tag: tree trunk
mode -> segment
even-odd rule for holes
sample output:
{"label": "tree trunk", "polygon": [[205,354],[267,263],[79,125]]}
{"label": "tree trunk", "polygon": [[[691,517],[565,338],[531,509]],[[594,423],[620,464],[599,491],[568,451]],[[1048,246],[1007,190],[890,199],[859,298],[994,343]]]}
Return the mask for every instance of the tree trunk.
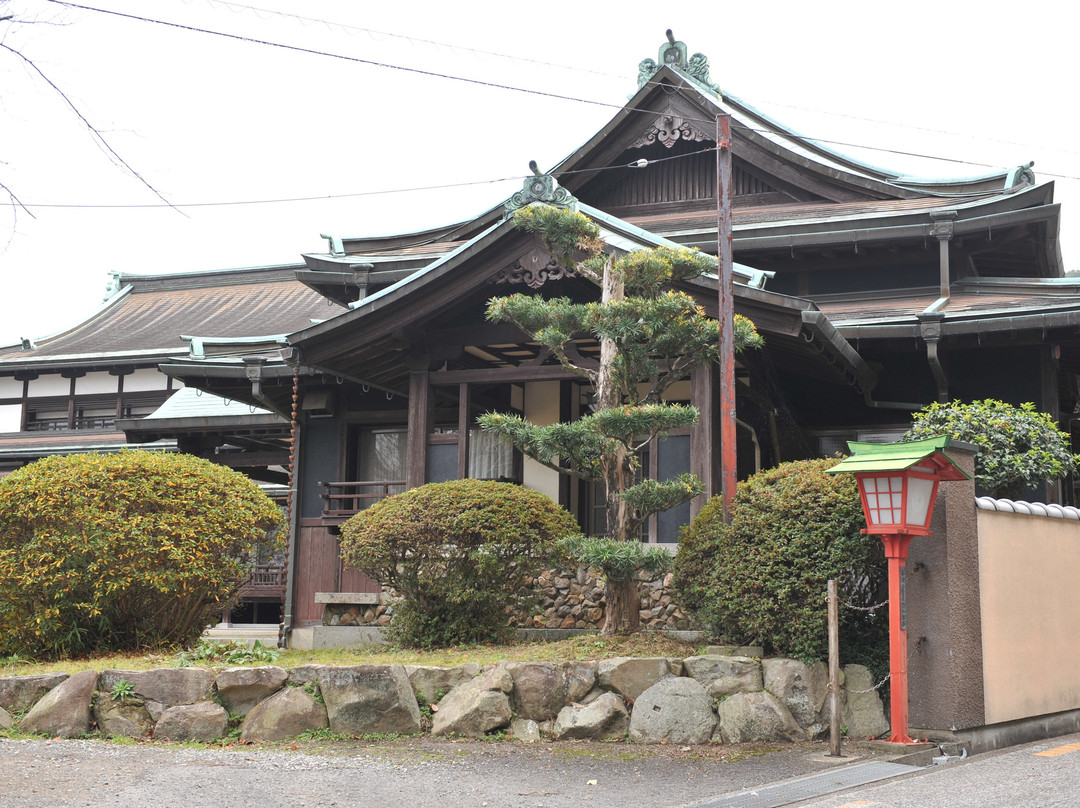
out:
{"label": "tree trunk", "polygon": [[[619,446],[614,455],[601,457],[601,473],[605,494],[605,513],[608,538],[621,541],[636,540],[631,534],[631,516],[629,508],[619,495],[633,483],[631,466],[626,447]],[[605,586],[606,612],[603,633],[608,634],[636,632],[639,628],[639,601],[635,581],[609,581]],[[612,378],[612,367],[618,355],[617,347],[613,340],[603,339],[600,344],[600,367],[597,378],[596,394],[598,407],[604,409],[618,407],[623,403],[618,386]],[[605,262],[602,281],[601,302],[605,304],[624,299],[625,293],[622,281],[611,270],[612,258]]]}
{"label": "tree trunk", "polygon": [[606,635],[634,633],[640,629],[640,602],[635,581],[614,581],[608,580],[605,587],[605,596],[607,607],[602,633]]}

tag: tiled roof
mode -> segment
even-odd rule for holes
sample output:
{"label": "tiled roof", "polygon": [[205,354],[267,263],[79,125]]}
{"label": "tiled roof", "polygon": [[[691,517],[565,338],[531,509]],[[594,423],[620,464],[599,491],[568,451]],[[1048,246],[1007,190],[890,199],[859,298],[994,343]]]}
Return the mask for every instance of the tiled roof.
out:
{"label": "tiled roof", "polygon": [[221,280],[226,273],[217,273],[202,285],[191,283],[191,275],[172,284],[159,278],[145,285],[131,278],[132,284],[94,317],[64,333],[47,339],[32,350],[10,348],[0,351],[0,365],[30,363],[51,359],[105,356],[119,360],[127,353],[133,357],[188,352],[181,335],[196,335],[208,337],[248,337],[255,335],[284,334],[307,327],[313,319],[324,319],[340,312],[340,308],[293,278],[274,273],[266,280],[259,279],[257,274],[245,273],[244,282],[238,283]]}

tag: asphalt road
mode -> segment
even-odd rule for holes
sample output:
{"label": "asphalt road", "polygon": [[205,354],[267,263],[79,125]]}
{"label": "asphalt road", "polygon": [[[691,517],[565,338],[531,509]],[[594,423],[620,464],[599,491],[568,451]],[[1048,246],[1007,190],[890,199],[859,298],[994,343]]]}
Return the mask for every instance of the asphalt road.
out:
{"label": "asphalt road", "polygon": [[[158,808],[268,808],[304,806],[374,806],[381,808],[454,808],[458,806],[544,808],[600,806],[669,807],[709,803],[768,784],[870,761],[856,751],[840,761],[826,757],[824,744],[786,746],[763,754],[751,747],[642,747],[619,744],[539,744],[450,742],[427,740],[326,747],[201,749],[159,745],[120,745],[96,741],[0,740],[0,805],[9,808],[66,808],[70,806],[154,806]],[[793,804],[806,808],[925,808],[1080,806],[1080,734],[921,769],[889,780]]]}
{"label": "asphalt road", "polygon": [[348,745],[304,743],[295,751],[288,746],[200,749],[156,744],[122,745],[100,741],[0,740],[0,805],[4,808],[66,808],[70,806],[130,806],[162,808],[227,808],[319,806],[359,806],[383,808],[455,808],[462,806],[521,808],[586,808],[590,806],[673,807],[768,782],[834,768],[841,762],[825,757],[825,744],[785,745],[766,753],[759,747],[695,747],[645,746],[614,743],[565,742],[528,745],[512,742],[461,742],[424,738]]}

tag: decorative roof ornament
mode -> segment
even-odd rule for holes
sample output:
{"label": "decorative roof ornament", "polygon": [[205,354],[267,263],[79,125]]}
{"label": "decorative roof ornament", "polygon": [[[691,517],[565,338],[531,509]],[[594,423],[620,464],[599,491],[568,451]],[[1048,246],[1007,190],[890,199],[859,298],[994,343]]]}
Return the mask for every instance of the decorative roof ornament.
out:
{"label": "decorative roof ornament", "polygon": [[529,253],[519,258],[492,277],[492,282],[496,284],[524,284],[533,289],[540,289],[546,282],[560,280],[567,277],[576,277],[577,273],[574,268],[564,266],[545,252],[537,250]]}
{"label": "decorative roof ornament", "polygon": [[647,58],[639,63],[638,85],[640,89],[665,65],[681,70],[699,82],[719,93],[721,88],[710,80],[708,60],[704,54],[696,53],[688,57],[686,44],[681,41],[676,41],[670,28],[666,32],[668,42],[660,47],[657,61]]}
{"label": "decorative roof ornament", "polygon": [[1032,169],[1034,165],[1034,161],[1017,166],[1009,172],[1004,185],[1005,190],[1014,189],[1026,185],[1034,185],[1036,181],[1035,175]]}
{"label": "decorative roof ornament", "polygon": [[541,202],[558,207],[569,208],[576,208],[577,200],[564,188],[560,187],[552,175],[540,173],[536,161],[531,160],[529,166],[534,175],[525,180],[522,190],[514,194],[504,205],[506,216],[512,215],[516,210],[525,207],[534,202]]}
{"label": "decorative roof ornament", "polygon": [[119,279],[121,272],[113,270],[108,272],[109,280],[107,283],[103,300],[107,301],[116,295],[121,289]]}

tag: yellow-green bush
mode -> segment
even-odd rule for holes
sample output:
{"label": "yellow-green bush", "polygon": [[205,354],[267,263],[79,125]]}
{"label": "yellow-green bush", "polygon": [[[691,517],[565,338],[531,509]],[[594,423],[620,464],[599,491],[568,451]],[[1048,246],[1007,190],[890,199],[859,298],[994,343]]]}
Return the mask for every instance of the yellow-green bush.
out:
{"label": "yellow-green bush", "polygon": [[128,451],[115,454],[53,456],[34,463],[0,479],[0,655],[54,657],[191,643],[246,579],[253,548],[284,522],[279,508],[246,477],[230,469],[189,455]]}
{"label": "yellow-green bush", "polygon": [[508,613],[530,587],[544,560],[556,553],[559,540],[579,530],[574,518],[545,495],[513,484],[467,479],[425,485],[388,498],[350,518],[342,527],[340,544],[343,561],[397,591],[404,599],[395,605],[390,628],[391,639],[402,645],[416,647],[445,647],[463,643],[498,640],[508,633]]}

